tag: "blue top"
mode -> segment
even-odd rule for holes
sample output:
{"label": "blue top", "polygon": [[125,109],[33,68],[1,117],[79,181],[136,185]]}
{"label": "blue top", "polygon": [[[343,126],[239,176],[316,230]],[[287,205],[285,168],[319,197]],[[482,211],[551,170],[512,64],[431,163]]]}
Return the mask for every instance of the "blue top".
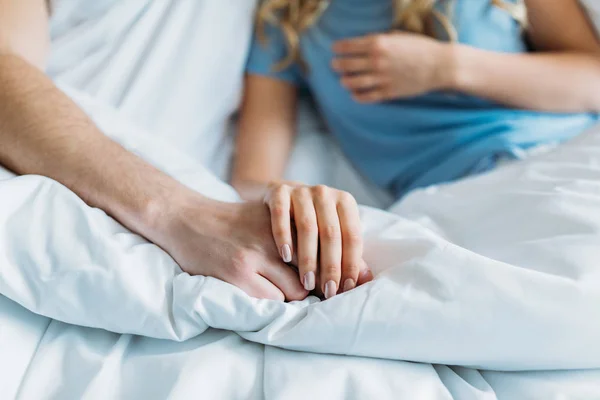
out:
{"label": "blue top", "polygon": [[[280,73],[273,72],[273,65],[282,60],[287,53],[285,42],[278,28],[268,26],[267,33],[269,40],[265,47],[255,38],[246,70],[251,74],[265,75],[308,88],[315,99],[332,133],[336,137],[345,153],[360,171],[379,185],[399,197],[412,189],[457,179],[482,170],[498,156],[515,156],[527,149],[541,144],[562,142],[575,136],[598,121],[597,114],[557,114],[510,109],[496,103],[463,94],[435,92],[412,98],[369,105],[361,104],[353,100],[349,91],[340,84],[340,75],[329,67],[333,57],[332,46],[335,41],[390,30],[392,26],[393,6],[391,0],[333,0],[318,22],[301,37],[302,56],[308,67],[305,74],[297,64]],[[494,6],[487,0],[455,0],[452,16],[461,43],[497,52],[521,53],[528,51],[519,24],[506,12]]]}

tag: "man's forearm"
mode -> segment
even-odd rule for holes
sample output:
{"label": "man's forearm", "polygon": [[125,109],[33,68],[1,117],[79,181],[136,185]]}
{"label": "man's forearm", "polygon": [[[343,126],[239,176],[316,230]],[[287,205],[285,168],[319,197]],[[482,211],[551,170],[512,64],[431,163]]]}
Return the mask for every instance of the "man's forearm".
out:
{"label": "man's forearm", "polygon": [[129,152],[102,134],[88,117],[40,71],[18,56],[0,54],[0,163],[19,174],[39,174],[55,179],[76,193],[90,205],[103,209],[129,228],[155,241],[159,233],[154,221],[161,220],[186,197],[189,191],[185,187]]}
{"label": "man's forearm", "polygon": [[553,112],[600,112],[600,57],[591,55],[572,53],[549,53],[509,54],[490,52],[457,44],[452,51],[453,65],[452,83],[448,87],[455,90],[496,101],[514,107]]}

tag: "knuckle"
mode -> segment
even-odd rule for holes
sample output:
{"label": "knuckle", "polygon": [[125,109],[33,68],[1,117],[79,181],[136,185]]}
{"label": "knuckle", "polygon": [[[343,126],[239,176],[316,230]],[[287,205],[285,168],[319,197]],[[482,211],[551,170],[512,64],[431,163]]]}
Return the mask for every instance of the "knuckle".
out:
{"label": "knuckle", "polygon": [[299,259],[299,265],[302,269],[307,271],[312,270],[314,270],[316,266],[316,260],[314,257],[310,256],[301,256]]}
{"label": "knuckle", "polygon": [[299,187],[294,189],[294,194],[298,199],[302,200],[306,200],[311,198],[311,192],[310,188],[306,187]]}
{"label": "knuckle", "polygon": [[329,225],[324,227],[320,233],[323,239],[328,242],[332,242],[339,241],[341,238],[340,228],[338,226],[334,225]]}
{"label": "knuckle", "polygon": [[304,234],[307,234],[316,232],[317,228],[317,226],[315,222],[312,218],[305,216],[306,217],[302,217],[297,221],[296,222],[296,226],[298,230]]}
{"label": "knuckle", "polygon": [[357,204],[355,199],[353,195],[348,192],[344,191],[340,191],[339,194],[339,200],[343,205],[350,206],[355,205]]}
{"label": "knuckle", "polygon": [[286,214],[285,208],[284,208],[282,204],[276,203],[269,209],[271,209],[271,213],[273,217],[278,218],[283,218]]}
{"label": "knuckle", "polygon": [[232,269],[231,271],[234,276],[239,277],[245,276],[249,272],[252,267],[253,263],[252,261],[254,256],[251,250],[245,249],[238,249],[234,254],[232,258]]}
{"label": "knuckle", "polygon": [[343,241],[345,246],[351,246],[353,247],[362,245],[362,235],[361,235],[359,230],[354,228],[351,229],[347,231],[344,235]]}
{"label": "knuckle", "polygon": [[276,239],[283,240],[288,236],[288,231],[282,226],[278,226],[274,228],[273,229],[273,235]]}
{"label": "knuckle", "polygon": [[272,196],[276,199],[280,199],[289,195],[289,188],[285,185],[279,185],[272,190],[273,195]]}
{"label": "knuckle", "polygon": [[339,264],[333,263],[329,263],[322,265],[322,271],[327,281],[328,279],[327,278],[335,277],[339,276],[341,271],[341,267]]}
{"label": "knuckle", "polygon": [[352,277],[354,277],[358,275],[360,271],[360,267],[359,263],[347,263],[349,264],[345,265],[344,270],[345,275]]}
{"label": "knuckle", "polygon": [[387,41],[385,36],[383,35],[377,35],[373,37],[372,42],[372,49],[375,54],[384,54],[387,48]]}
{"label": "knuckle", "polygon": [[314,195],[320,198],[324,198],[328,196],[330,189],[330,188],[324,185],[318,185],[313,187],[313,191]]}

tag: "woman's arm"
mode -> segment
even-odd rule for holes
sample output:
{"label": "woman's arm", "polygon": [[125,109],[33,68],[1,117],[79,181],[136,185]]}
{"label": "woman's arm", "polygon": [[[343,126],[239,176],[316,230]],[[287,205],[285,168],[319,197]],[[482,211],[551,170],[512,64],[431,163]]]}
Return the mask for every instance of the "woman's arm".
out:
{"label": "woman's arm", "polygon": [[600,112],[600,44],[589,21],[577,0],[548,1],[544,0],[526,0],[530,13],[530,40],[542,52],[525,54],[508,54],[487,51],[460,44],[447,44],[420,35],[397,33],[367,37],[336,43],[335,51],[343,57],[334,60],[333,67],[343,75],[342,82],[354,93],[357,100],[363,102],[375,102],[416,95],[435,90],[453,90],[493,100],[513,107],[554,112]]}
{"label": "woman's arm", "polygon": [[451,77],[449,88],[491,99],[502,103],[521,108],[560,112],[578,112],[583,111],[600,112],[600,43],[588,18],[577,0],[548,1],[544,0],[526,0],[529,14],[528,36],[534,46],[540,52],[517,55],[487,52],[464,46],[455,46],[451,56],[454,66],[454,73]]}
{"label": "woman's arm", "polygon": [[457,46],[454,50],[454,72],[444,87],[495,101],[512,107],[553,112],[600,112],[600,59],[598,55],[575,53],[535,53],[515,55],[489,52],[465,46]]}
{"label": "woman's arm", "polygon": [[297,113],[297,90],[295,86],[282,80],[256,75],[248,75],[246,79],[244,98],[241,109],[239,129],[236,142],[234,163],[231,182],[245,200],[262,200],[266,194],[268,185],[272,182],[281,180],[290,154],[295,134]]}

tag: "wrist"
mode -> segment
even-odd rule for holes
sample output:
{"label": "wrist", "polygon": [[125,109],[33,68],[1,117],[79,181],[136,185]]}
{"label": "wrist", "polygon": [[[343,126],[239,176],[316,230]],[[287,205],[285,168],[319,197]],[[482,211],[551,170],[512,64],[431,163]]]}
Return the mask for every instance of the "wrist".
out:
{"label": "wrist", "polygon": [[267,193],[271,183],[254,180],[246,179],[236,179],[232,181],[232,186],[236,189],[243,200],[248,201],[259,201],[263,200]]}
{"label": "wrist", "polygon": [[184,187],[170,193],[166,196],[158,196],[148,201],[143,211],[142,217],[146,232],[145,236],[154,243],[164,247],[169,247],[169,241],[173,238],[180,237],[179,233],[190,223],[190,217],[201,214],[202,218],[192,218],[196,230],[200,232],[213,233],[227,224],[227,219],[232,217],[232,209],[233,205],[208,198],[196,192]]}
{"label": "wrist", "polygon": [[439,55],[438,66],[440,67],[438,71],[437,81],[439,82],[439,88],[443,90],[461,91],[463,83],[463,66],[460,61],[464,46],[456,43],[443,43]]}

